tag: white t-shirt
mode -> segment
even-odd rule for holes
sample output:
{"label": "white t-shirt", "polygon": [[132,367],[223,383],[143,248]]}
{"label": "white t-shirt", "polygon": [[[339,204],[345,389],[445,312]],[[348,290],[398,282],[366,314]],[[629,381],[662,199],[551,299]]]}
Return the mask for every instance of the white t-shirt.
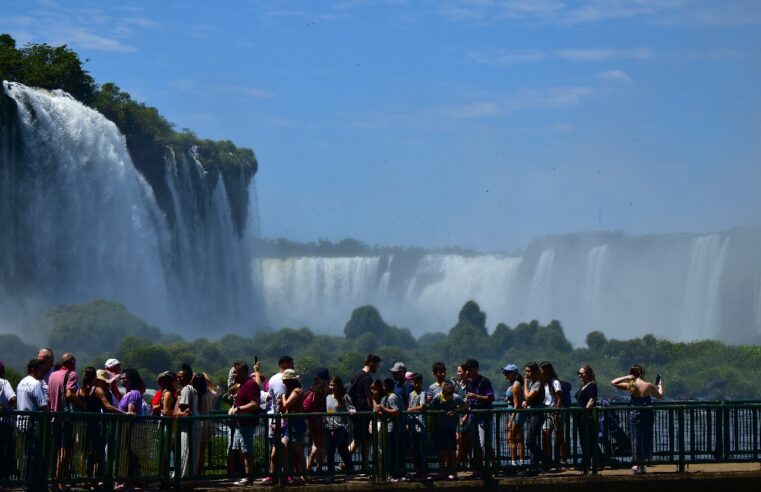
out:
{"label": "white t-shirt", "polygon": [[17,397],[11,385],[7,380],[0,378],[0,409],[10,409],[9,403],[12,398]]}
{"label": "white t-shirt", "polygon": [[30,375],[28,375],[20,381],[17,390],[17,409],[21,411],[36,411],[48,405],[43,388],[42,383]]}
{"label": "white t-shirt", "polygon": [[179,401],[179,405],[187,405],[190,409],[192,415],[198,415],[198,397],[197,390],[191,385],[187,385],[182,388],[180,394]]}
{"label": "white t-shirt", "polygon": [[277,402],[287,391],[282,378],[282,373],[279,372],[270,378],[268,384],[270,397],[267,408],[267,413],[273,414],[277,412]]}
{"label": "white t-shirt", "polygon": [[549,384],[544,384],[545,394],[544,403],[546,407],[554,407],[556,402],[556,392],[562,392],[562,388],[559,380],[555,379]]}

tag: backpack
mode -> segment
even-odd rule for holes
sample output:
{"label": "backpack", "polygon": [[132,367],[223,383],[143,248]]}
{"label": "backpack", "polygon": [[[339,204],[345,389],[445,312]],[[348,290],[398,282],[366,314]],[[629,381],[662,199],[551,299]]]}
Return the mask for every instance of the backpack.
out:
{"label": "backpack", "polygon": [[319,399],[314,391],[310,390],[306,393],[303,402],[304,412],[307,413],[321,412],[324,411],[324,401],[321,406]]}
{"label": "backpack", "polygon": [[66,396],[67,386],[72,370],[67,370],[64,376],[63,382],[59,391],[61,404],[62,406],[61,411],[66,412],[74,412],[75,410],[72,404]]}
{"label": "backpack", "polygon": [[561,388],[562,392],[562,402],[561,407],[568,407],[572,406],[572,399],[571,392],[572,386],[570,382],[564,381],[560,381]]}

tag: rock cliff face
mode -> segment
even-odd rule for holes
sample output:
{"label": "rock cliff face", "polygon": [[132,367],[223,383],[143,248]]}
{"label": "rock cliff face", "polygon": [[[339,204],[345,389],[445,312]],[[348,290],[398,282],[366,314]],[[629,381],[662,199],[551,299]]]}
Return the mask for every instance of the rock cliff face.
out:
{"label": "rock cliff face", "polygon": [[249,333],[263,316],[249,266],[250,260],[244,239],[248,222],[257,220],[248,211],[251,178],[257,169],[253,152],[240,152],[232,146],[226,157],[219,145],[185,145],[181,142],[159,147],[139,138],[125,139],[115,124],[62,92],[47,92],[4,81],[0,98],[0,256],[0,324],[11,324],[26,312],[52,304],[86,302],[98,297],[119,300],[140,316],[169,330],[201,334],[232,332]]}

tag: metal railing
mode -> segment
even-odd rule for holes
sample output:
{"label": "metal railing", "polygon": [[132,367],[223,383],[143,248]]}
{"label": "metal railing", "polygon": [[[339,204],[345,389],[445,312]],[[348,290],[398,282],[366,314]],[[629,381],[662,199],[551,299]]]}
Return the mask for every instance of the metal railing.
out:
{"label": "metal railing", "polygon": [[[371,413],[258,414],[254,417],[211,415],[174,418],[85,413],[0,412],[0,487],[21,486],[42,491],[52,484],[91,484],[110,489],[119,483],[156,483],[163,489],[180,489],[185,481],[271,477],[273,484],[287,484],[290,477],[307,477],[317,481],[366,475],[370,480],[381,482],[411,473],[428,477],[471,470],[487,478],[499,473],[533,473],[554,465],[595,474],[602,468],[631,466],[631,424],[646,418],[645,435],[651,437],[652,448],[644,460],[649,464],[673,464],[681,472],[689,463],[761,461],[761,403],[661,404],[643,408],[617,405],[586,410],[577,407],[547,410],[513,410],[503,407],[457,415],[458,420],[467,415],[462,444],[471,446],[453,468],[440,465],[441,442],[449,443],[453,427],[447,427],[438,413],[407,414],[391,419]],[[528,425],[512,429],[513,439],[524,444],[523,455],[512,455],[508,434],[511,419],[523,415],[550,421],[556,430],[550,432],[549,448],[543,450],[552,460],[551,465],[532,463],[526,442]],[[367,461],[357,449],[348,464],[336,450],[331,462],[343,464],[328,470],[327,457],[317,456],[317,466],[304,470],[312,438],[319,440],[325,450],[330,439],[340,447],[351,441],[351,426],[367,425],[369,433]],[[344,417],[348,425],[333,432],[325,432],[324,419]],[[251,457],[251,467],[246,474],[242,452]]]}

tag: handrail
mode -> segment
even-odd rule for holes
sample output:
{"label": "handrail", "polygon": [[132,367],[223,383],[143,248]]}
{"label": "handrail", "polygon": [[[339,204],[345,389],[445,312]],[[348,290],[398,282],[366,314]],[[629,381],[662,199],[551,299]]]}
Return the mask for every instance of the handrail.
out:
{"label": "handrail", "polygon": [[[237,468],[229,461],[236,431],[247,436],[249,453],[255,458],[251,477],[267,476],[269,457],[275,445],[274,483],[284,484],[292,474],[316,478],[352,474],[345,471],[303,471],[286,455],[285,442],[294,456],[304,456],[306,421],[319,423],[307,432],[318,432],[326,418],[337,418],[338,428],[325,433],[325,439],[347,438],[343,421],[360,431],[365,424],[370,435],[368,461],[358,451],[351,457],[357,472],[369,472],[374,481],[384,481],[401,473],[455,473],[466,469],[462,462],[454,468],[439,466],[436,436],[437,426],[445,426],[444,413],[427,409],[419,413],[402,412],[399,417],[389,418],[369,411],[359,412],[269,414],[262,412],[246,415],[209,414],[184,417],[140,416],[118,414],[0,411],[0,451],[0,462],[0,487],[22,486],[43,489],[49,484],[77,484],[93,482],[158,482],[162,487],[180,490],[186,480],[237,477]],[[626,440],[641,420],[649,421],[653,452],[645,458],[646,463],[671,464],[683,472],[688,463],[754,461],[761,459],[761,401],[728,401],[717,403],[670,401],[644,407],[621,405],[584,409],[579,407],[518,409],[503,406],[463,411],[457,418],[465,416],[472,440],[483,433],[483,459],[474,458],[466,465],[489,477],[495,472],[511,473],[538,469],[526,460],[515,466],[507,436],[510,418],[551,419],[568,446],[568,467],[595,474],[600,468],[629,466],[631,447]],[[401,428],[408,427],[414,417],[421,430],[416,436]],[[556,434],[549,454],[557,461],[560,457],[553,446],[558,443]],[[415,442],[418,455],[412,459],[407,451]],[[515,432],[526,433],[527,424]],[[393,421],[396,431],[388,430]]]}

